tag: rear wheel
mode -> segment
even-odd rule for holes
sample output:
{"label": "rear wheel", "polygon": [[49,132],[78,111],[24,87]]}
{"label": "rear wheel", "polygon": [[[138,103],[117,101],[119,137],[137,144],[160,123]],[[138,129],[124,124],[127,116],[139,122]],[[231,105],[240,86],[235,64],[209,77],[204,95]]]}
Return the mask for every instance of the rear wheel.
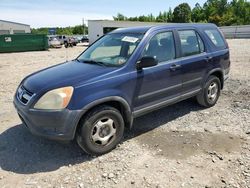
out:
{"label": "rear wheel", "polygon": [[77,133],[77,141],[80,147],[86,152],[92,155],[101,155],[106,153],[110,151],[116,147],[118,143],[120,143],[123,137],[124,129],[124,122],[122,116],[118,110],[112,107],[108,106],[101,106],[91,111],[80,123],[80,127]]}
{"label": "rear wheel", "polygon": [[221,83],[219,78],[215,76],[210,76],[207,81],[204,88],[203,88],[201,93],[196,97],[199,104],[206,107],[211,107],[215,105],[220,95],[221,87]]}

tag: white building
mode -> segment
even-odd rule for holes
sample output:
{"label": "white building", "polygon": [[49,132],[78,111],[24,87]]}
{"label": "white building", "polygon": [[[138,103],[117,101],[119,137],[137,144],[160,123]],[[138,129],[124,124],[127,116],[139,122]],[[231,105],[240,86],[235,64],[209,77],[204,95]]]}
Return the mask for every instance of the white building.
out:
{"label": "white building", "polygon": [[130,27],[143,26],[160,25],[167,24],[165,23],[146,22],[141,22],[135,21],[137,22],[125,21],[121,21],[103,20],[89,20],[88,23],[88,35],[90,44],[91,44],[98,39],[98,38],[111,31],[118,28],[123,28]]}
{"label": "white building", "polygon": [[19,23],[9,21],[1,20],[0,21],[0,34],[8,34],[25,33],[29,33],[31,32],[30,25]]}

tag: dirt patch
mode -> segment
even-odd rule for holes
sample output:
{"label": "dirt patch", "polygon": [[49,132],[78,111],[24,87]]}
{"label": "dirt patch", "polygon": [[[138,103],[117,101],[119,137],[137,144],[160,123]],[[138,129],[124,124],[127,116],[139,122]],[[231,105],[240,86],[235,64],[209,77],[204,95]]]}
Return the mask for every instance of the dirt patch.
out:
{"label": "dirt patch", "polygon": [[214,152],[226,154],[234,152],[240,152],[241,144],[242,141],[241,138],[227,133],[223,133],[217,134],[205,132],[194,132],[174,131],[168,132],[160,131],[162,132],[157,131],[152,133],[153,132],[143,134],[136,139],[142,144],[147,144],[151,150],[156,151],[158,155],[162,155],[169,159],[184,159],[202,153],[206,154]]}

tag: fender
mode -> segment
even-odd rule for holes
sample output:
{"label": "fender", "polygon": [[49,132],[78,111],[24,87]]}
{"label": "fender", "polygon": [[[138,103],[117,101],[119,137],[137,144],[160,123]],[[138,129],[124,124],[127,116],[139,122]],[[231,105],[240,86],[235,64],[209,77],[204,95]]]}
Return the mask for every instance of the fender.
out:
{"label": "fender", "polygon": [[[111,102],[113,101],[118,102],[122,105],[125,110],[124,111],[124,120],[126,125],[131,129],[132,127],[133,121],[132,112],[130,106],[127,101],[123,98],[119,96],[108,96],[110,97],[106,97],[99,99],[98,99],[84,106],[80,112],[78,116],[78,118],[77,122],[79,123],[80,120],[82,116],[86,114],[90,109],[98,105],[102,104],[106,102]],[[77,125],[76,124],[75,129],[74,133],[76,131]]]}
{"label": "fender", "polygon": [[206,75],[203,80],[203,86],[204,88],[205,83],[210,75],[211,75],[216,72],[218,72],[222,75],[221,84],[223,89],[224,81],[224,72],[222,68],[216,68],[211,70],[206,74]]}

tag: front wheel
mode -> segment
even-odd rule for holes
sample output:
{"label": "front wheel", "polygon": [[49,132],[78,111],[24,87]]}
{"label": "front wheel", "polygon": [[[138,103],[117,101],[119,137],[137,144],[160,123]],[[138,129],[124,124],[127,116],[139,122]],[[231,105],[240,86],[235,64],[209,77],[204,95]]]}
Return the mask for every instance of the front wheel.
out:
{"label": "front wheel", "polygon": [[92,155],[101,155],[106,153],[110,151],[116,147],[121,141],[123,137],[124,129],[124,121],[122,116],[120,112],[116,109],[112,107],[108,106],[102,106],[93,110],[80,122],[80,126],[77,135],[77,142],[80,147],[86,152]]}
{"label": "front wheel", "polygon": [[221,87],[221,83],[219,78],[215,76],[210,76],[205,84],[204,88],[203,88],[201,93],[196,97],[199,104],[206,107],[211,107],[215,105],[220,95]]}

